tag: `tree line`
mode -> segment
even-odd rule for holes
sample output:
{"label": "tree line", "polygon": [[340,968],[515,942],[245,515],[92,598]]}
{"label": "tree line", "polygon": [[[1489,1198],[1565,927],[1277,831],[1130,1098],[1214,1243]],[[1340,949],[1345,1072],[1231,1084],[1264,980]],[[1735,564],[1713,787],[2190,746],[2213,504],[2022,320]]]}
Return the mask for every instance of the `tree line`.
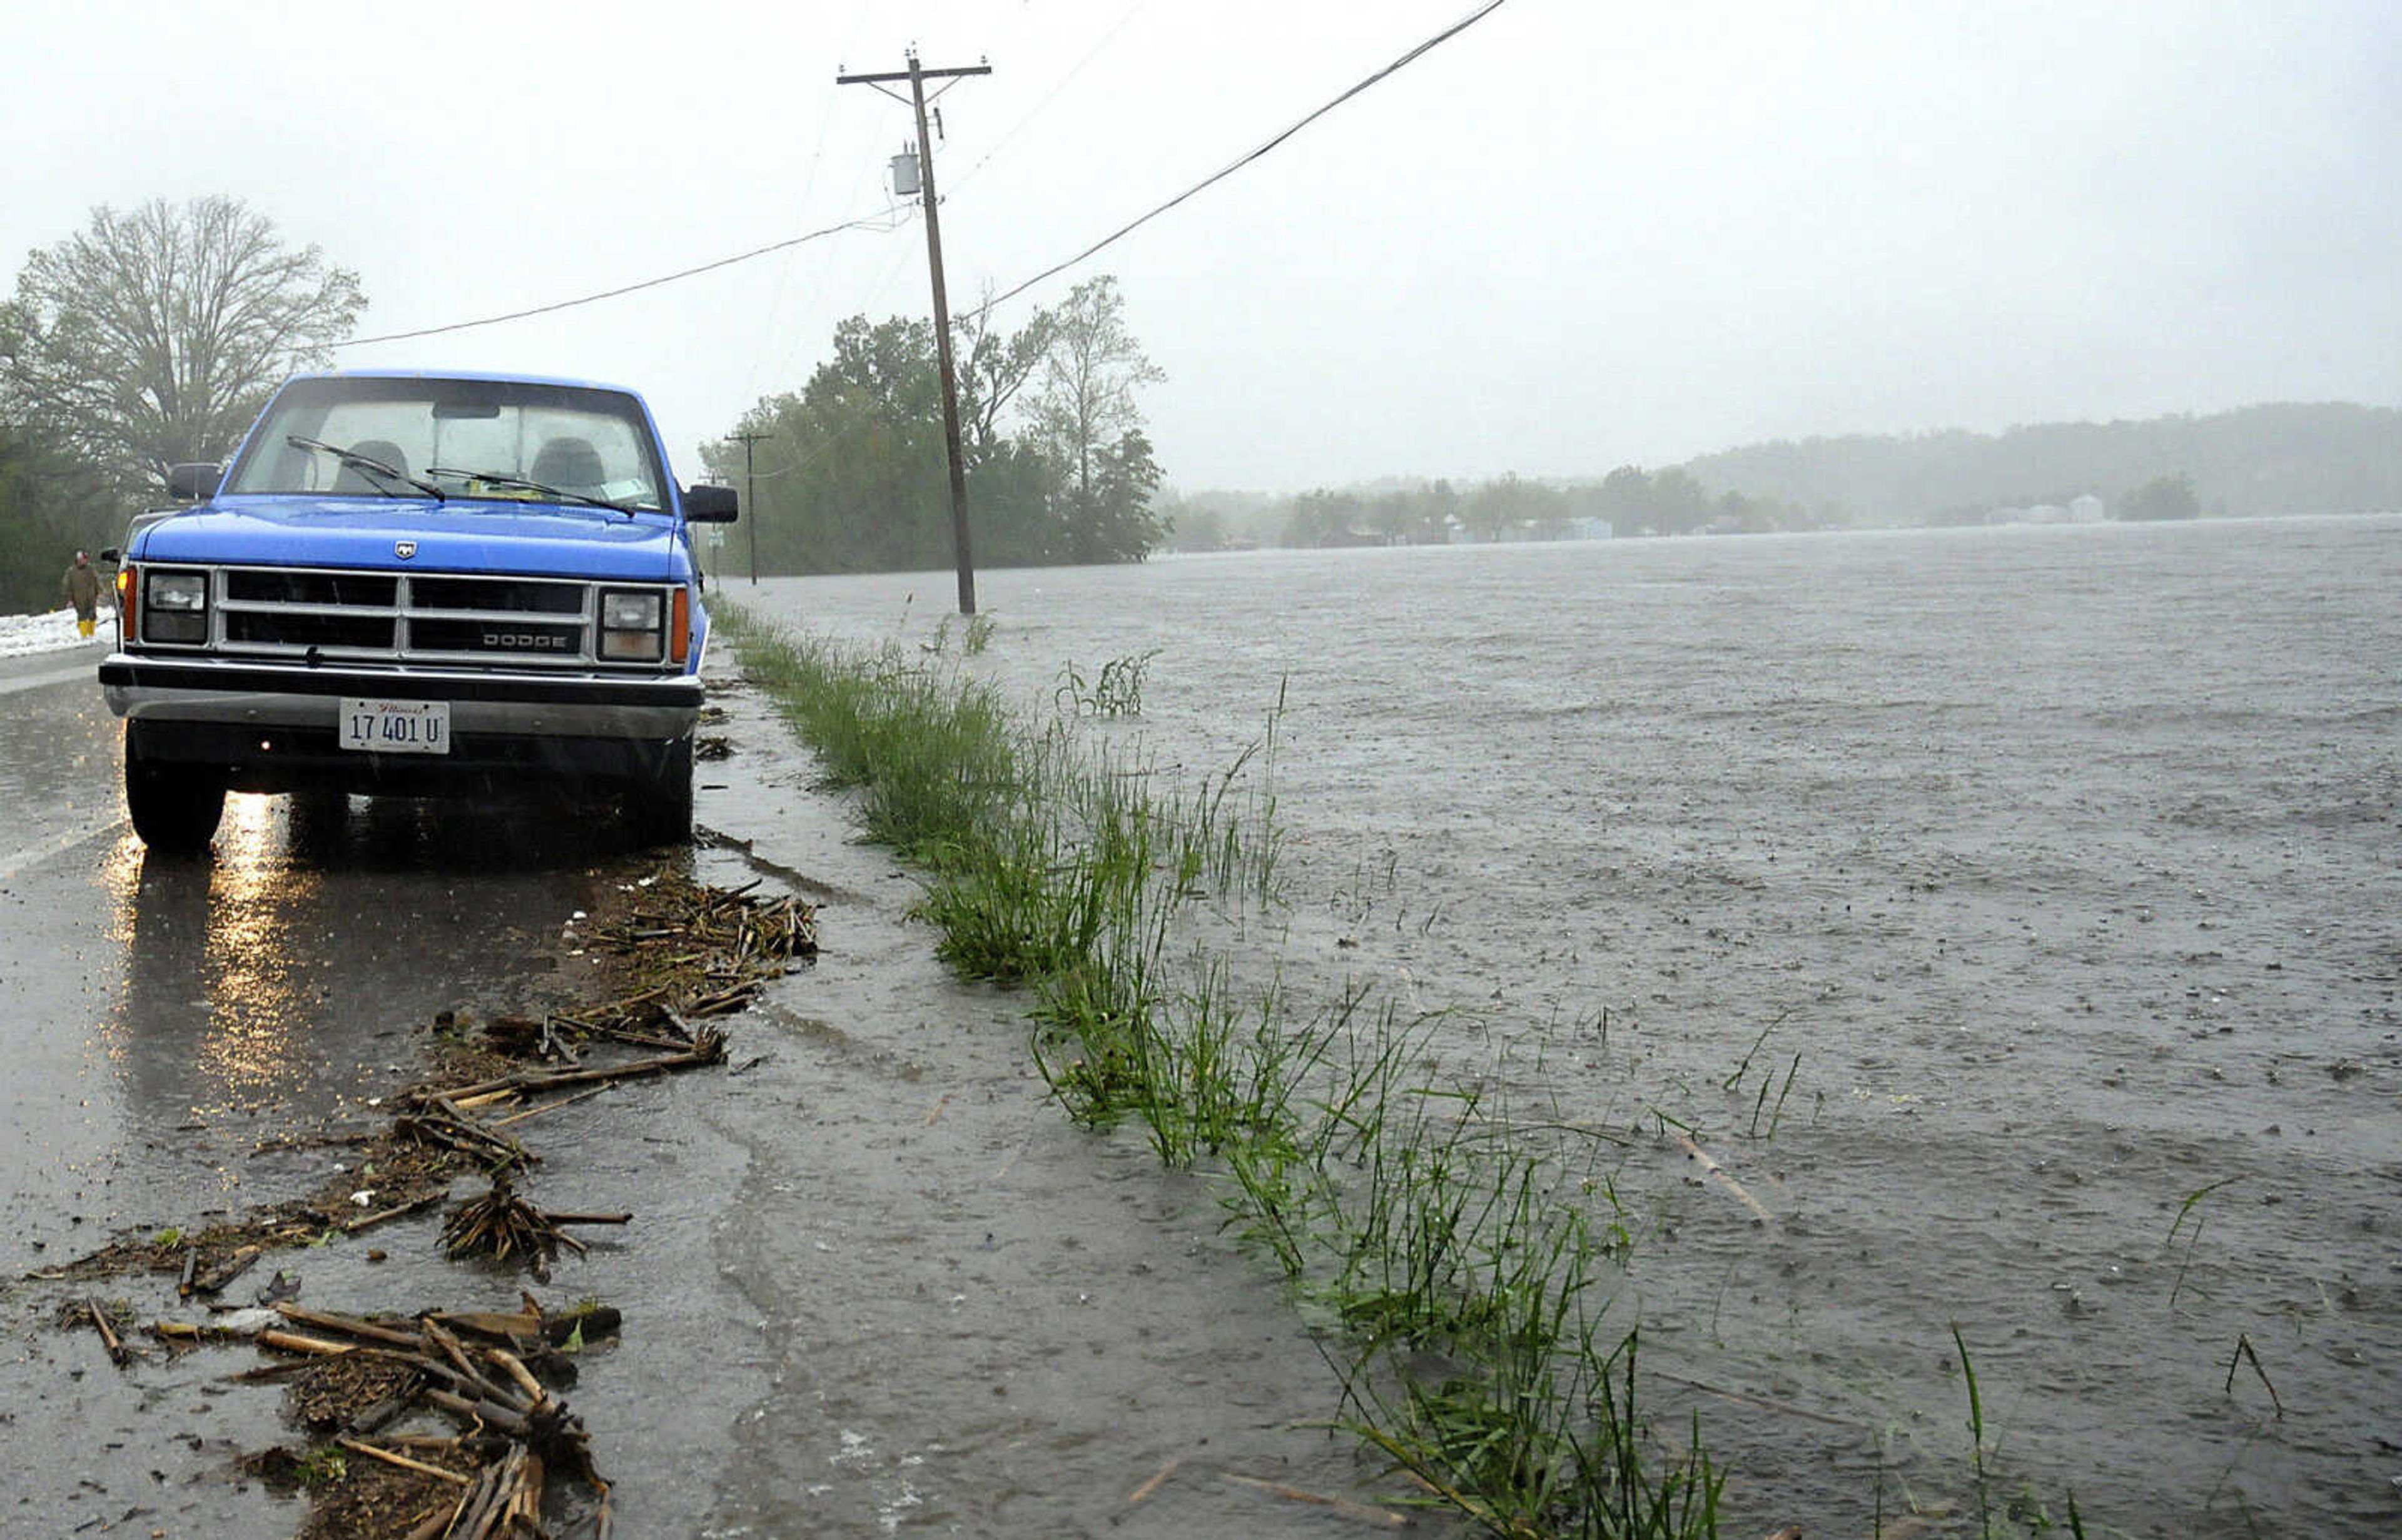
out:
{"label": "tree line", "polygon": [[[2112,517],[2125,517],[2133,502],[2149,516],[2239,516],[2384,511],[2402,508],[2402,409],[2329,403],[2262,405],[2204,415],[2179,414],[2135,421],[2037,423],[1990,434],[1962,431],[1776,441],[1726,450],[1687,462],[1691,474],[1716,486],[1836,512],[1838,522],[1878,524],[1979,522],[1992,508],[2065,503],[2085,493],[2103,499]],[[2174,488],[2181,479],[2192,496],[2189,509]]]}
{"label": "tree line", "polygon": [[[1278,497],[1240,493],[1166,495],[1139,393],[1163,378],[1132,334],[1115,278],[1101,276],[1006,332],[980,311],[954,323],[962,436],[975,557],[984,566],[1140,560],[1155,549],[1489,541],[1982,521],[1996,509],[2097,497],[2114,517],[2156,518],[2402,509],[2402,410],[2337,404],[2278,405],[2133,422],[2041,424],[1993,435],[1961,432],[1776,441],[1650,470],[1625,464],[1597,479],[1395,482]],[[52,609],[70,553],[111,544],[132,511],[162,502],[170,465],[226,459],[269,393],[291,372],[327,365],[366,306],[356,274],[281,238],[267,216],[228,197],[94,210],[83,229],[28,255],[0,312],[0,611]],[[794,572],[943,568],[953,557],[939,379],[931,322],[855,316],[837,326],[829,356],[799,391],[762,398],[736,426],[757,438],[755,504],[745,511],[763,571]],[[729,438],[703,449],[713,476],[744,485],[742,447]]]}
{"label": "tree line", "polygon": [[1164,510],[1173,526],[1169,544],[1180,551],[1215,551],[1258,544],[1317,548],[1381,544],[1418,544],[1579,539],[1614,535],[1754,532],[1823,528],[1821,514],[1784,501],[1731,490],[1713,492],[1683,467],[1669,467],[1651,474],[1630,464],[1601,479],[1555,484],[1512,474],[1482,482],[1455,483],[1447,479],[1338,489],[1319,488],[1290,498],[1263,500],[1240,494],[1203,494],[1167,500]]}
{"label": "tree line", "polygon": [[[0,611],[55,609],[71,553],[113,544],[135,511],[163,504],[172,465],[226,461],[272,391],[292,373],[329,366],[366,306],[357,277],[313,247],[285,243],[266,216],[229,197],[95,209],[82,230],[28,255],[0,312]],[[991,564],[1139,560],[1156,546],[1166,528],[1152,505],[1162,474],[1144,428],[1139,391],[1162,378],[1129,331],[1116,280],[1101,276],[1008,332],[974,316],[957,324],[963,432],[977,559]],[[768,435],[753,519],[763,565],[772,571],[822,571],[948,566],[951,553],[946,469],[932,325],[924,320],[853,318],[837,328],[830,356],[801,391],[762,400],[739,427]],[[739,447],[720,443],[705,452],[711,472],[739,486]]]}
{"label": "tree line", "polygon": [[1263,544],[1299,547],[1716,533],[1981,523],[2093,498],[2108,518],[2127,521],[2402,510],[2402,409],[2328,404],[2261,406],[2205,416],[2174,416],[2134,422],[2041,424],[1991,435],[1964,432],[1780,441],[1739,447],[1651,471],[1626,464],[1600,478],[1548,482],[1510,474],[1492,481],[1384,483],[1282,497],[1211,491],[1166,499],[1175,549],[1208,551]]}
{"label": "tree line", "polygon": [[[1153,499],[1162,474],[1144,429],[1138,391],[1162,378],[1128,328],[1117,280],[1105,274],[1080,284],[1060,303],[1006,332],[980,315],[954,321],[959,408],[974,560],[981,566],[1134,561],[1150,555],[1166,531]],[[896,317],[874,323],[862,314],[837,325],[831,354],[800,391],[766,397],[743,415],[734,433],[753,436],[750,468],[739,435],[703,447],[703,460],[716,478],[738,487],[755,481],[751,530],[762,572],[802,573],[946,568],[954,560],[937,348],[931,321]]]}

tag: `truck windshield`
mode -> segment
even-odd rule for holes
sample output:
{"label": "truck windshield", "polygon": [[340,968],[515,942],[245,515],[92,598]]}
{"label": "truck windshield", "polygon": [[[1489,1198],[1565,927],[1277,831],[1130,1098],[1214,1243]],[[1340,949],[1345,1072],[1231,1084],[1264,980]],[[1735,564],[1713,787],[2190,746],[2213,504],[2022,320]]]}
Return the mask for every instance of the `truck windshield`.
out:
{"label": "truck windshield", "polygon": [[[409,488],[366,472],[362,461],[390,467],[403,478],[438,488],[462,512],[460,500],[561,501],[545,490],[566,494],[565,501],[649,511],[663,510],[665,476],[646,419],[632,396],[603,390],[518,381],[337,377],[297,380],[281,392],[225,481],[224,493],[375,497],[409,494]],[[337,447],[349,456],[301,447],[303,442]]]}

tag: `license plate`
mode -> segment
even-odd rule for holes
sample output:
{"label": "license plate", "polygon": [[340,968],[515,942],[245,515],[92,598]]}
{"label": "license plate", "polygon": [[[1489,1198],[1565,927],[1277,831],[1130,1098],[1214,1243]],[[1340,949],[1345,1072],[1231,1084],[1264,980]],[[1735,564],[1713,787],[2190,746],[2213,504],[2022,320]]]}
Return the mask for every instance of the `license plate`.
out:
{"label": "license plate", "polygon": [[340,701],[339,746],[345,749],[373,752],[448,754],[450,745],[449,703],[346,697]]}

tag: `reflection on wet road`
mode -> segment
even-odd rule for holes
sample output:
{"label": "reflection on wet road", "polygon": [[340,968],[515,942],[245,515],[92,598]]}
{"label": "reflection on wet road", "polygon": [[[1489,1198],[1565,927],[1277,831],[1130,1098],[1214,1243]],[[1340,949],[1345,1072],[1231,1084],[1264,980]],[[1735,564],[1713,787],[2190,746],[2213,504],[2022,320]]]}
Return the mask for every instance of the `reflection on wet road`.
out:
{"label": "reflection on wet road", "polygon": [[525,968],[539,942],[576,908],[592,850],[583,824],[529,810],[381,801],[284,799],[231,795],[211,863],[139,855],[114,893],[117,934],[125,942],[124,995],[113,1022],[138,1110],[146,1117],[201,1121],[271,1109],[309,1121],[339,1114],[360,1094],[372,1093],[408,1055],[393,1038]]}
{"label": "reflection on wet road", "polygon": [[[90,1252],[119,1234],[197,1229],[237,1211],[314,1189],[339,1153],[274,1148],[286,1134],[375,1121],[364,1104],[416,1079],[426,1024],[441,1011],[490,1011],[492,999],[524,1000],[555,960],[543,945],[589,896],[595,867],[631,859],[571,808],[230,797],[213,858],[153,858],[122,819],[118,734],[88,671],[40,659],[0,665],[0,703],[12,720],[0,746],[0,1267],[10,1278]],[[283,1439],[271,1396],[233,1406],[199,1388],[225,1364],[92,1373],[94,1344],[52,1327],[34,1290],[9,1296],[0,1394],[0,1535],[63,1533],[128,1512],[125,1457],[95,1460],[95,1442],[141,1451],[142,1501],[176,1519],[173,1533],[242,1537],[290,1534],[292,1511],[230,1478],[233,1452]],[[168,1401],[210,1409],[205,1440],[159,1409]],[[313,1254],[304,1271],[319,1281],[360,1258]],[[148,1280],[131,1280],[108,1289],[159,1306]],[[383,1282],[414,1294],[428,1288],[395,1263]]]}
{"label": "reflection on wet road", "polygon": [[122,817],[119,791],[119,731],[100,699],[95,672],[98,650],[78,650],[74,653],[0,660],[0,715],[8,724],[0,737],[0,883],[22,868],[104,832]]}
{"label": "reflection on wet road", "polygon": [[117,730],[85,671],[27,686],[62,670],[21,662],[0,680],[16,728],[0,739],[0,844],[12,850],[0,873],[7,942],[0,953],[0,1004],[12,1073],[0,1079],[0,1106],[17,1137],[0,1146],[1,1267],[23,1268],[59,1227],[41,1217],[53,1204],[66,1225],[110,1227],[185,1213],[197,1202],[221,1203],[257,1170],[245,1154],[271,1128],[342,1116],[414,1071],[412,1036],[438,1012],[518,978],[587,889],[591,862],[628,855],[571,809],[328,798],[228,797],[213,859],[152,857],[122,820]]}

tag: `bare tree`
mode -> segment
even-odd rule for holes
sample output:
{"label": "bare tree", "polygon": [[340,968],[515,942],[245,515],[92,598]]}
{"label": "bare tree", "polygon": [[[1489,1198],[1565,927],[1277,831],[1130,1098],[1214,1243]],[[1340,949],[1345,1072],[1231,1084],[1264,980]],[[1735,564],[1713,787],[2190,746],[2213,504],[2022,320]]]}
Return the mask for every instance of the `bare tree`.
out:
{"label": "bare tree", "polygon": [[1165,372],[1151,362],[1126,326],[1115,277],[1102,274],[1077,286],[1049,316],[1051,325],[1041,386],[1032,409],[1037,433],[1061,466],[1071,495],[1081,502],[1091,502],[1100,456],[1139,429],[1144,419],[1134,396],[1138,387],[1165,379]]}
{"label": "bare tree", "polygon": [[127,213],[97,207],[86,230],[30,255],[19,277],[16,298],[0,314],[0,358],[14,415],[41,425],[60,442],[129,484],[163,484],[168,466],[227,457],[273,386],[296,369],[323,365],[331,344],[350,336],[366,303],[354,273],[329,264],[315,245],[295,250],[279,241],[271,221],[231,197],[211,195],[178,205],[157,199]]}
{"label": "bare tree", "polygon": [[972,463],[989,457],[1002,445],[1001,419],[1013,401],[1043,367],[1052,348],[1056,322],[1051,312],[1038,309],[1022,329],[1005,336],[994,328],[989,312],[989,286],[985,306],[966,315],[953,318],[956,351],[964,362],[960,384],[961,410]]}

